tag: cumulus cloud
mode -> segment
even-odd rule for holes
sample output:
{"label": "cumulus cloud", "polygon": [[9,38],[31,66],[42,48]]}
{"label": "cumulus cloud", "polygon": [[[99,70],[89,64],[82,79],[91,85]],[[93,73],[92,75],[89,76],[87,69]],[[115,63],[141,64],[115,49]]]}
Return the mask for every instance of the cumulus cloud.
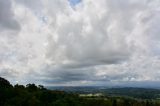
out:
{"label": "cumulus cloud", "polygon": [[[16,33],[17,36],[11,39],[10,37],[1,38],[0,41],[3,42],[0,48],[0,55],[1,67],[0,72],[2,76],[6,77],[13,76],[9,79],[16,79],[14,83],[18,81],[22,83],[34,82],[52,85],[78,85],[76,84],[83,85],[87,84],[96,85],[109,83],[135,81],[159,81],[159,59],[160,55],[159,38],[159,27],[158,20],[160,16],[159,13],[159,8],[160,4],[158,0],[153,1],[145,0],[140,1],[138,0],[103,0],[99,1],[87,0],[82,0],[75,5],[71,5],[74,1],[62,0],[34,0],[34,2],[30,0],[27,1],[23,0],[15,0],[12,2],[8,0],[1,0],[0,6],[3,10],[0,14],[0,30],[6,30],[6,32],[0,35],[13,35],[8,30],[19,30],[19,33]],[[10,8],[6,8],[7,4]]]}

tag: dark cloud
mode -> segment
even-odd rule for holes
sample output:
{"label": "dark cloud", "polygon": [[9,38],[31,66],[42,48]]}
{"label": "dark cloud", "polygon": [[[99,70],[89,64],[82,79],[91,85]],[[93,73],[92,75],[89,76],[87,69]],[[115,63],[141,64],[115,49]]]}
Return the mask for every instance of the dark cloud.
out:
{"label": "dark cloud", "polygon": [[0,0],[0,29],[1,31],[6,30],[20,30],[20,26],[18,22],[16,21],[12,7],[12,3],[11,0]]}

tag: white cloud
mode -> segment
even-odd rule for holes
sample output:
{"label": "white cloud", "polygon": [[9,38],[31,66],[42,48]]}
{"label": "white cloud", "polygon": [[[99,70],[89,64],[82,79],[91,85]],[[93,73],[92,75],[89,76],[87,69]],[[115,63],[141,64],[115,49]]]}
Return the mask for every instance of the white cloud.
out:
{"label": "white cloud", "polygon": [[[74,85],[78,82],[83,85],[84,83],[95,84],[104,84],[105,82],[122,81],[159,81],[159,57],[160,50],[159,43],[159,27],[158,20],[160,16],[159,13],[159,7],[160,3],[158,1],[142,0],[141,1],[135,0],[103,0],[99,1],[87,0],[83,0],[72,8],[67,0],[44,0],[31,2],[30,0],[26,1],[22,0],[14,0],[13,2],[2,0],[0,6],[6,12],[0,11],[0,30],[4,30],[6,31],[0,34],[4,36],[0,38],[1,45],[0,48],[0,74],[5,77],[11,77],[9,78],[22,83],[34,82],[47,84]],[[15,32],[10,32],[11,28],[17,31]],[[10,8],[5,8],[7,2]],[[11,37],[9,36],[15,34],[16,36]],[[11,18],[2,18],[5,16]]]}

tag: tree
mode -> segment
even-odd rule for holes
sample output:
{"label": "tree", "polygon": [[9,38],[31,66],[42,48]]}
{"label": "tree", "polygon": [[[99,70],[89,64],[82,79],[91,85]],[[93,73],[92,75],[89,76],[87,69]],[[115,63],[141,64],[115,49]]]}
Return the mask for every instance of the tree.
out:
{"label": "tree", "polygon": [[118,100],[114,99],[112,105],[113,106],[117,106],[117,101]]}
{"label": "tree", "polygon": [[29,91],[35,91],[39,88],[34,84],[27,84],[26,87]]}
{"label": "tree", "polygon": [[0,106],[4,104],[6,100],[12,96],[12,86],[9,81],[1,77],[0,78]]}
{"label": "tree", "polygon": [[19,85],[18,84],[14,85],[14,88],[17,89],[25,89],[25,86],[23,85]]}
{"label": "tree", "polygon": [[41,90],[46,90],[46,87],[45,89],[43,85],[38,85],[38,88]]}
{"label": "tree", "polygon": [[12,86],[9,81],[1,77],[0,78],[0,88],[7,88],[12,87]]}

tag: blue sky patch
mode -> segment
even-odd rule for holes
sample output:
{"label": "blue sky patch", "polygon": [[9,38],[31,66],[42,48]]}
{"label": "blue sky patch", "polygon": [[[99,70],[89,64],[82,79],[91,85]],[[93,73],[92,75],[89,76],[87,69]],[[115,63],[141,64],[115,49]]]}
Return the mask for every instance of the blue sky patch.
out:
{"label": "blue sky patch", "polygon": [[71,6],[74,6],[81,2],[81,0],[69,0]]}

